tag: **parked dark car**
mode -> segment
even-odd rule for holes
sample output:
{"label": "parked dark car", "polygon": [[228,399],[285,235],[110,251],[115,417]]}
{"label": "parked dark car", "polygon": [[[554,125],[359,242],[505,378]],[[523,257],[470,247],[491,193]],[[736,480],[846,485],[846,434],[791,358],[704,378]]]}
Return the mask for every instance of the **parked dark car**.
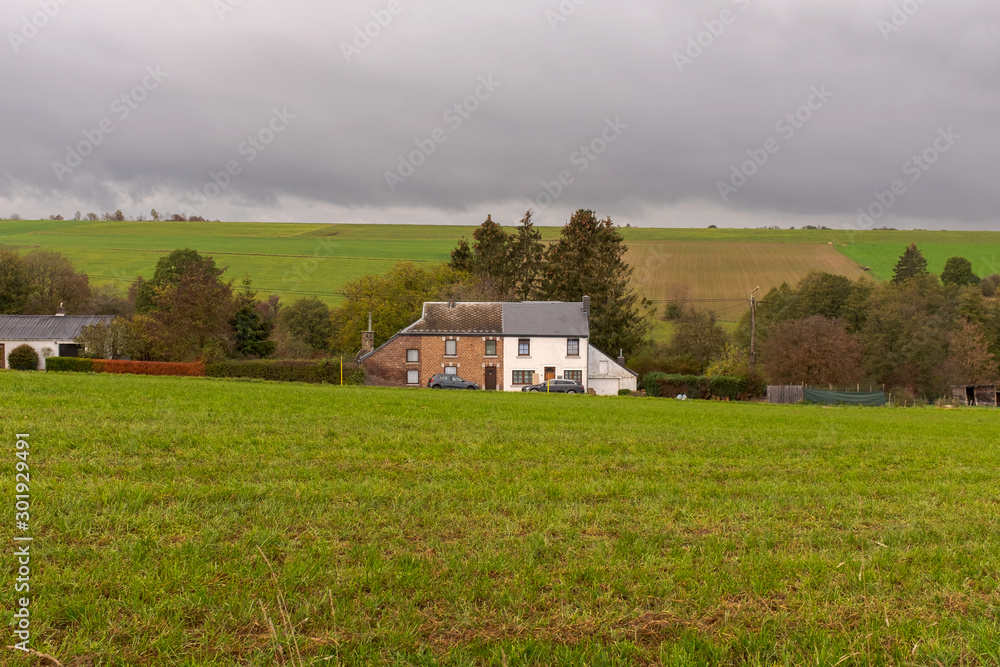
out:
{"label": "parked dark car", "polygon": [[434,389],[470,389],[477,390],[481,387],[476,383],[464,380],[460,377],[456,375],[446,374],[434,374],[428,382],[428,387]]}
{"label": "parked dark car", "polygon": [[535,385],[526,386],[522,388],[522,392],[538,392],[557,393],[580,394],[586,393],[585,387],[580,383],[574,380],[555,379]]}

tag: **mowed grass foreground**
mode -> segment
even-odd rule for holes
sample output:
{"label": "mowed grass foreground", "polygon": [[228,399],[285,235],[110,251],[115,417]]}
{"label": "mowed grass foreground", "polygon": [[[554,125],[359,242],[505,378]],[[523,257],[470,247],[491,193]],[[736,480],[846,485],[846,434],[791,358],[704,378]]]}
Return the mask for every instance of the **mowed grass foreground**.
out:
{"label": "mowed grass foreground", "polygon": [[[33,646],[71,665],[476,664],[974,665],[1000,663],[1000,487],[999,412],[983,410],[834,409],[640,399],[349,388],[193,379],[2,372],[0,378],[8,527],[13,517],[14,433],[31,433]],[[16,559],[4,558],[3,605],[13,608]],[[7,651],[0,664],[21,664],[22,659]]]}

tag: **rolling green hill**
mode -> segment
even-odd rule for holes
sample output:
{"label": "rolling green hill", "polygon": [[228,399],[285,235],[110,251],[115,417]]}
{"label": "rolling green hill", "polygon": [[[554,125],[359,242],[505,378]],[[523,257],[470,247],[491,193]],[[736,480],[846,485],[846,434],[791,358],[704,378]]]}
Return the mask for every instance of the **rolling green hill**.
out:
{"label": "rolling green hill", "polygon": [[[46,248],[64,253],[96,283],[114,282],[125,286],[140,274],[150,277],[157,260],[174,249],[188,247],[213,256],[237,281],[248,274],[261,294],[278,294],[288,299],[314,295],[333,305],[341,299],[338,293],[346,282],[366,274],[386,272],[397,261],[445,262],[459,237],[471,238],[473,227],[398,225],[353,225],[241,223],[34,221],[0,221],[0,245],[22,248]],[[861,267],[870,267],[874,277],[886,280],[907,243],[916,242],[928,259],[931,271],[940,272],[947,258],[957,254],[969,259],[980,276],[1000,271],[1000,232],[937,232],[883,231],[685,229],[622,228],[637,285],[649,298],[663,301],[681,296],[701,300],[701,305],[716,310],[723,321],[735,322],[743,313],[749,291],[759,285],[762,293],[784,282],[794,284],[811,270],[829,271],[854,278],[863,274]],[[559,227],[540,228],[546,241],[558,238]]]}

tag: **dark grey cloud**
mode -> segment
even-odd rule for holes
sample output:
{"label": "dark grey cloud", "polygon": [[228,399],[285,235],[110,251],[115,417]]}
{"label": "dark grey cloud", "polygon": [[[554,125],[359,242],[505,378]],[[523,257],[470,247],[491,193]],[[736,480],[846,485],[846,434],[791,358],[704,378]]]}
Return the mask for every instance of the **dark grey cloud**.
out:
{"label": "dark grey cloud", "polygon": [[[180,0],[169,3],[83,2],[79,0],[19,0],[5,4],[0,20],[6,40],[0,70],[6,93],[0,105],[0,205],[27,215],[97,209],[200,211],[207,217],[469,221],[489,209],[502,218],[532,206],[551,224],[580,205],[646,225],[821,218],[848,225],[898,179],[906,185],[884,218],[981,228],[997,222],[996,161],[1000,140],[1000,6],[987,0],[818,1],[716,0],[712,2],[567,0],[537,4],[370,1],[335,7],[305,0],[277,5],[256,0]],[[949,130],[955,139],[915,181],[906,168]],[[98,143],[74,168],[71,152]]]}

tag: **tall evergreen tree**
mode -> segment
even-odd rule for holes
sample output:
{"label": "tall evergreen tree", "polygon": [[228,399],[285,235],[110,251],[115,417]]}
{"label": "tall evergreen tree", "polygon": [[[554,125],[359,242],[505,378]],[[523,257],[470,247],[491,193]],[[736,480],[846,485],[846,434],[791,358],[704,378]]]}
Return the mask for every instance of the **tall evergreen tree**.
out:
{"label": "tall evergreen tree", "polygon": [[531,220],[532,214],[530,210],[525,213],[514,236],[510,237],[509,244],[509,258],[513,283],[518,297],[522,300],[529,300],[537,290],[545,254],[545,250],[541,240],[541,234],[534,226]]}
{"label": "tall evergreen tree", "polygon": [[274,352],[276,344],[270,337],[274,327],[273,319],[268,321],[259,310],[255,291],[251,288],[252,280],[248,277],[243,279],[243,289],[236,299],[237,308],[231,322],[234,330],[235,347],[238,352],[247,356],[263,358],[269,356]]}
{"label": "tall evergreen tree", "polygon": [[469,244],[463,236],[458,242],[457,246],[451,252],[449,266],[454,269],[459,271],[470,272],[472,269],[472,263],[473,255]]}
{"label": "tall evergreen tree", "polygon": [[894,269],[893,279],[893,283],[900,284],[909,279],[919,275],[927,273],[927,261],[918,249],[912,242],[899,259]]}
{"label": "tall evergreen tree", "polygon": [[478,276],[493,282],[496,286],[497,291],[503,293],[509,291],[512,286],[512,276],[509,252],[509,237],[502,227],[489,216],[473,233],[473,251],[472,268],[474,273]]}
{"label": "tall evergreen tree", "polygon": [[630,286],[633,270],[624,260],[627,246],[611,219],[598,220],[593,210],[581,210],[576,211],[562,231],[560,240],[549,248],[540,293],[543,298],[564,301],[580,301],[583,296],[591,296],[591,342],[599,349],[612,355],[623,349],[627,355],[639,348],[649,328],[647,317],[650,303]]}

